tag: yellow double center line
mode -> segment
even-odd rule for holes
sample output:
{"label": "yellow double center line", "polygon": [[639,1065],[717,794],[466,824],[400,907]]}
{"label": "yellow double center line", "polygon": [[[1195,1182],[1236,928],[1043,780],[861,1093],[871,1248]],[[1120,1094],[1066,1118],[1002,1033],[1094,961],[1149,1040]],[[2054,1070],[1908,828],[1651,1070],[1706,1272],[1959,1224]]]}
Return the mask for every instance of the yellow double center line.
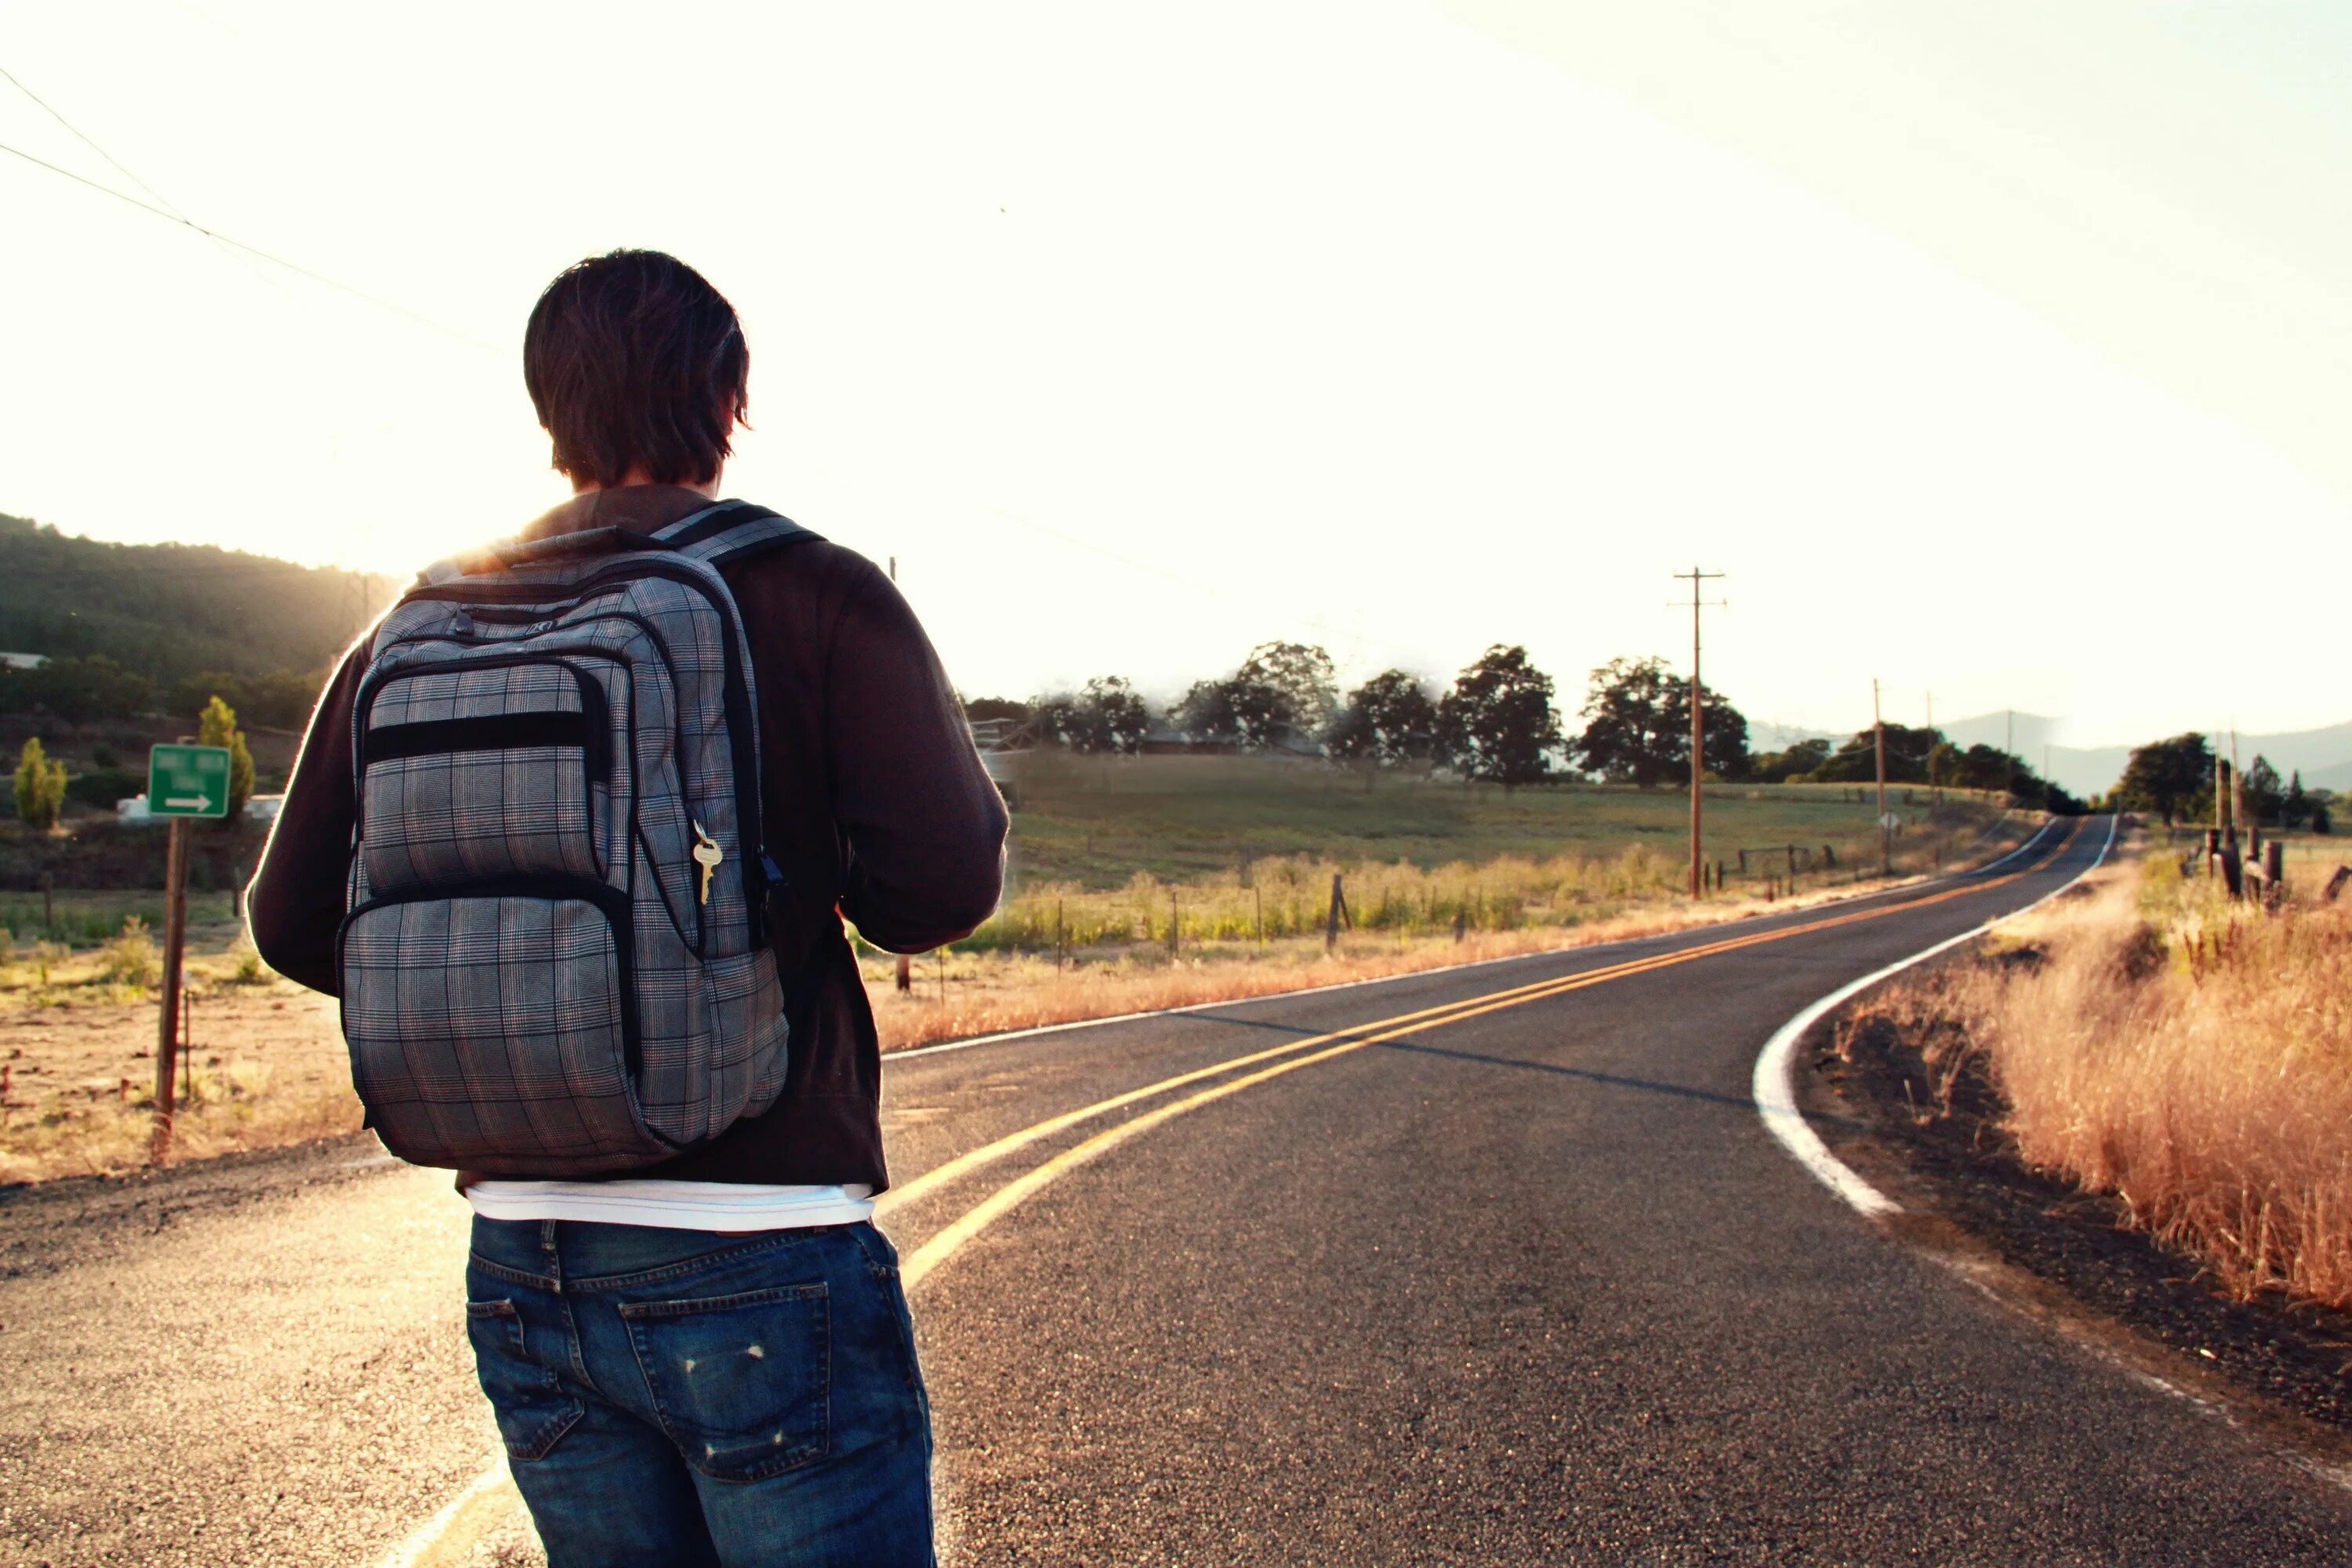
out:
{"label": "yellow double center line", "polygon": [[2042,868],[2063,852],[2074,835],[2071,826],[2047,855],[2013,873],[1916,899],[1686,948],[1395,1016],[1244,1054],[1165,1079],[1041,1121],[942,1163],[877,1200],[877,1219],[1037,1142],[1092,1119],[1190,1085],[1266,1062],[1257,1068],[1108,1128],[1045,1161],[997,1189],[924,1242],[902,1265],[902,1279],[909,1289],[966,1242],[1039,1190],[1082,1164],[1184,1113],[1285,1074],[1437,1026],[1701,959],[1915,910],[2003,886]]}

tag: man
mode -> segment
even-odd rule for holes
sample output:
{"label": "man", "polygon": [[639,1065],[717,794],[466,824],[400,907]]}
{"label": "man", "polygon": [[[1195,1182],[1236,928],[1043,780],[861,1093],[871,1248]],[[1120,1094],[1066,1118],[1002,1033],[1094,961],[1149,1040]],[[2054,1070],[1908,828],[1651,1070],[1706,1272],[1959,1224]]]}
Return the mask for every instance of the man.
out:
{"label": "man", "polygon": [[[586,1180],[458,1179],[476,1212],[467,1310],[478,1371],[552,1568],[627,1564],[894,1564],[931,1563],[929,1414],[893,1251],[870,1222],[872,1194],[885,1187],[876,1029],[841,916],[886,950],[919,952],[968,933],[994,908],[1006,814],[975,752],[959,703],[915,616],[886,576],[854,552],[810,536],[725,567],[755,676],[764,847],[783,875],[766,920],[789,1026],[789,1068],[775,1104],[662,1164]],[[709,507],[747,405],[748,352],[735,311],[695,270],[658,252],[616,251],[567,269],[539,300],[524,335],[525,384],[576,497],[524,529],[526,540],[604,529],[646,534]],[[337,947],[356,829],[352,709],[371,644],[363,637],[321,698],[249,899],[254,942],[272,967],[311,988],[339,994]]]}

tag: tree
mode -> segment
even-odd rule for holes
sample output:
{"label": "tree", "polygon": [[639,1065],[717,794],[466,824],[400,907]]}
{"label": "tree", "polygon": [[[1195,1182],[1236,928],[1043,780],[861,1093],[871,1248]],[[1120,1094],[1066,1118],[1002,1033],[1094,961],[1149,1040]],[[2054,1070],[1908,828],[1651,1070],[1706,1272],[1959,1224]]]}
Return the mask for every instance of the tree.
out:
{"label": "tree", "polygon": [[964,710],[969,722],[981,722],[995,720],[1008,720],[1016,724],[1025,723],[1031,716],[1031,705],[1016,700],[1000,698],[981,698],[964,701]]}
{"label": "tree", "polygon": [[48,759],[37,736],[26,741],[14,779],[17,814],[26,824],[45,830],[56,826],[66,795],[66,771],[62,763]]}
{"label": "tree", "polygon": [[1677,721],[1676,682],[1657,658],[1634,660],[1616,658],[1591,673],[1586,701],[1580,713],[1587,724],[1574,744],[1582,767],[1614,780],[1633,782],[1643,789],[1654,788],[1688,761],[1688,712],[1685,700]]}
{"label": "tree", "polygon": [[[1584,768],[1620,781],[1630,780],[1644,789],[1685,774],[1689,764],[1690,682],[1667,672],[1663,661],[1654,658],[1641,660],[1616,659],[1591,673],[1582,715],[1588,723],[1575,744]],[[1745,778],[1750,770],[1746,717],[1714,689],[1702,688],[1704,769],[1722,778]]]}
{"label": "tree", "polygon": [[1096,749],[1129,756],[1138,753],[1151,724],[1149,707],[1125,677],[1090,679],[1080,698],[1080,709],[1088,716],[1090,735],[1097,743]]}
{"label": "tree", "polygon": [[[1701,685],[1704,706],[1701,716],[1703,759],[1703,771],[1723,780],[1747,777],[1752,762],[1748,748],[1748,722],[1743,714],[1718,693]],[[1670,684],[1676,697],[1671,715],[1676,723],[1683,765],[1686,770],[1690,722],[1688,681],[1675,679]]]}
{"label": "tree", "polygon": [[2290,784],[2280,805],[2280,819],[2282,826],[2290,829],[2303,827],[2310,821],[2315,803],[2303,785],[2298,769],[2293,772]]}
{"label": "tree", "polygon": [[1232,681],[1204,680],[1196,682],[1169,711],[1171,724],[1193,742],[1231,742],[1238,739],[1239,724],[1233,700]]}
{"label": "tree", "polygon": [[1766,782],[1783,782],[1794,776],[1809,774],[1822,765],[1831,753],[1831,743],[1827,739],[1814,738],[1796,742],[1784,751],[1759,753],[1750,760],[1749,770],[1751,776]]}
{"label": "tree", "polygon": [[1262,702],[1264,730],[1263,738],[1249,736],[1245,726],[1245,737],[1255,745],[1270,745],[1287,735],[1312,738],[1327,727],[1339,705],[1335,668],[1328,653],[1318,646],[1276,641],[1255,647],[1235,675],[1236,683],[1266,694]]}
{"label": "tree", "polygon": [[37,668],[6,671],[0,679],[0,708],[15,710],[40,709],[75,724],[100,718],[131,718],[150,711],[154,704],[154,685],[147,677],[125,668],[102,654],[83,658],[54,658]]}
{"label": "tree", "polygon": [[1394,766],[1431,753],[1437,726],[1437,708],[1417,676],[1391,668],[1350,692],[1345,706],[1336,714],[1324,734],[1325,750],[1334,760],[1360,763],[1375,767]]}
{"label": "tree", "polygon": [[2244,798],[2251,824],[2278,823],[2286,794],[2274,769],[2264,756],[2258,754],[2247,770],[2244,779]]}
{"label": "tree", "polygon": [[1549,752],[1564,744],[1557,713],[1552,706],[1553,680],[1531,664],[1523,647],[1497,645],[1464,670],[1438,707],[1439,742],[1452,764],[1466,777],[1501,782],[1507,788],[1542,780],[1549,766]]}
{"label": "tree", "polygon": [[2215,758],[2202,733],[2186,732],[2135,749],[2113,797],[2124,809],[2159,813],[2168,826],[2199,797],[2210,788]]}
{"label": "tree", "polygon": [[237,730],[236,711],[216,694],[210,699],[199,717],[198,744],[224,747],[230,752],[230,774],[226,820],[233,823],[239,819],[254,789],[255,773],[253,761],[243,734]]}
{"label": "tree", "polygon": [[1123,676],[1092,679],[1076,698],[1066,694],[1039,698],[1025,710],[1034,721],[1040,740],[1087,753],[1134,754],[1150,728],[1149,708]]}
{"label": "tree", "polygon": [[[1886,778],[1891,783],[1928,784],[1928,760],[1944,738],[1939,731],[1885,723]],[[1871,783],[1877,777],[1876,736],[1873,728],[1856,731],[1812,773],[1815,782]]]}
{"label": "tree", "polygon": [[1272,641],[1254,648],[1234,675],[1222,680],[1198,682],[1171,711],[1171,722],[1193,740],[1230,742],[1250,750],[1266,750],[1288,742],[1310,740],[1329,728],[1337,705],[1336,676],[1330,656],[1319,647]]}

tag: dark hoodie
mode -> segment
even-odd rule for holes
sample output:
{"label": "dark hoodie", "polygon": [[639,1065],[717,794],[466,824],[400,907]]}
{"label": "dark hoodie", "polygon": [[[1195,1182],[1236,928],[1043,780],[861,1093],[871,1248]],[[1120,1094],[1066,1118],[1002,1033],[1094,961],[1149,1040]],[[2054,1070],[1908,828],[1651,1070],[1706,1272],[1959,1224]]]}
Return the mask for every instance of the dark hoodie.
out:
{"label": "dark hoodie", "polygon": [[[807,540],[724,569],[742,615],[757,688],[766,847],[788,881],[789,914],[772,933],[791,1030],[790,1078],[778,1104],[699,1149],[628,1176],[733,1183],[887,1184],[878,1120],[879,1059],[874,1020],[841,918],[845,915],[869,942],[896,952],[920,952],[965,935],[991,913],[999,893],[1007,819],[1003,801],[978,759],[958,700],[916,616],[887,577],[859,554],[826,542]],[[317,991],[338,993],[334,957],[355,815],[350,738],[351,707],[366,640],[347,656],[320,701],[248,900],[254,942],[273,969]],[[668,485],[593,491],[554,510],[524,530],[525,538],[605,526],[648,533],[709,503],[699,493]]]}

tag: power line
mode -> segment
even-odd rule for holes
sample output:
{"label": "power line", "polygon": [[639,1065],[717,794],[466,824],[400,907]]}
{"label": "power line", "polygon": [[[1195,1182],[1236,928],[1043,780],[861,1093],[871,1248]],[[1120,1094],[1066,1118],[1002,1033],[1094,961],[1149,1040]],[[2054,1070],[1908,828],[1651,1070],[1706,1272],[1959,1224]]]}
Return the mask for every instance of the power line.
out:
{"label": "power line", "polygon": [[197,223],[164,206],[154,205],[7,144],[0,142],[0,151],[131,206],[370,304],[402,316],[455,340],[484,351],[503,355],[507,351],[415,310]]}
{"label": "power line", "polygon": [[0,67],[0,79],[5,79],[65,129],[94,152],[110,166],[170,211],[170,215],[184,222],[191,221],[173,203],[110,153],[92,138],[83,132],[4,67]]}
{"label": "power line", "polygon": [[[183,222],[189,222],[187,215],[167,197],[118,159],[13,74],[0,67],[0,77],[115,169]],[[263,276],[251,257],[237,253],[215,237],[214,243],[259,279]]]}

